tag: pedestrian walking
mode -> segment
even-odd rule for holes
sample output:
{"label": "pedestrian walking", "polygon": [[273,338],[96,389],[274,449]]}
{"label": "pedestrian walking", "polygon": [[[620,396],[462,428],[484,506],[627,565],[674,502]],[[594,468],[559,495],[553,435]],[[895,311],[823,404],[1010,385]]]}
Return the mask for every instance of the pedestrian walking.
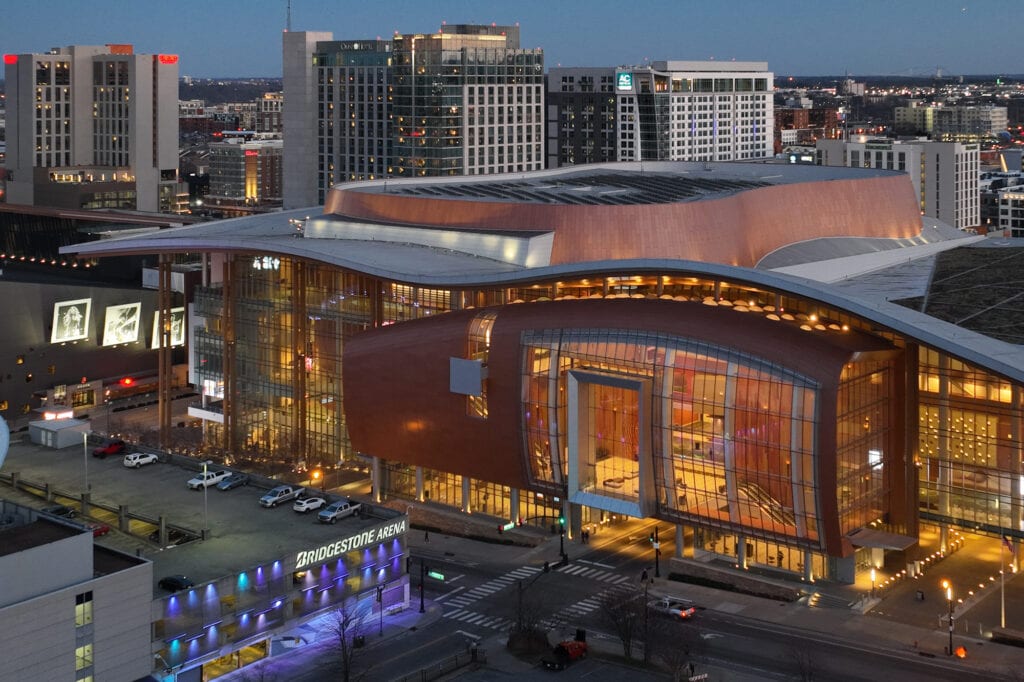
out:
{"label": "pedestrian walking", "polygon": [[425,530],[424,535],[424,540],[425,542],[429,542],[429,531]]}
{"label": "pedestrian walking", "polygon": [[648,578],[648,572],[646,568],[642,570],[641,577],[641,582],[643,583],[647,582]]}

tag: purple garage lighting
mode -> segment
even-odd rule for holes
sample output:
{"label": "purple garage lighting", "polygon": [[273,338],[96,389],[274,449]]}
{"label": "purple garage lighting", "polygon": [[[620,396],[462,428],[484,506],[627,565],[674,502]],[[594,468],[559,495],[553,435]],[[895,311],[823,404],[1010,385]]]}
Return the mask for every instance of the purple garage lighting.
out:
{"label": "purple garage lighting", "polygon": [[167,613],[169,617],[173,617],[177,616],[181,614],[181,606],[178,598],[176,595],[169,598],[167,604]]}

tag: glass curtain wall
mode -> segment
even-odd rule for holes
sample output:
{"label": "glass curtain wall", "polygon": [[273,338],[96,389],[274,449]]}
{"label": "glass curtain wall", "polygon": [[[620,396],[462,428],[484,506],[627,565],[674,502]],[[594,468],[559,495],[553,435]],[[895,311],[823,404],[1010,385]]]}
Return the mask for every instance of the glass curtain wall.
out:
{"label": "glass curtain wall", "polygon": [[932,349],[920,348],[919,353],[918,392],[919,414],[919,472],[921,517],[936,521],[1024,539],[1021,508],[1024,489],[1021,461],[1022,403],[1021,390],[1006,381]]}
{"label": "glass curtain wall", "polygon": [[739,529],[768,536],[800,539],[814,545],[818,542],[815,455],[816,384],[784,368],[728,349],[662,335],[616,330],[561,331],[529,333],[524,338],[523,404],[525,445],[531,476],[538,485],[556,485],[567,477],[565,378],[570,370],[587,370],[609,375],[651,378],[653,412],[651,453],[637,452],[636,393],[611,386],[589,385],[588,415],[578,417],[589,424],[589,436],[580,446],[589,450],[578,454],[582,466],[593,463],[593,475],[583,472],[581,479],[602,494],[634,496],[633,486],[639,457],[653,457],[659,508],[666,517]]}

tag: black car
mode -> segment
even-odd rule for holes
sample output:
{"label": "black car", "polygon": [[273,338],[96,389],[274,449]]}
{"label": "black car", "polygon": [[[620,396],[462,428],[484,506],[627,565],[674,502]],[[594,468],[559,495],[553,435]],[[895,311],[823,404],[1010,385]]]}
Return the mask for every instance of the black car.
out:
{"label": "black car", "polygon": [[215,485],[218,490],[230,490],[237,487],[248,484],[249,476],[239,472],[234,472]]}
{"label": "black car", "polygon": [[125,441],[118,439],[117,439],[107,441],[93,450],[92,455],[102,459],[109,455],[119,455],[124,453],[127,447]]}
{"label": "black car", "polygon": [[194,586],[194,582],[189,578],[183,575],[173,575],[162,578],[157,582],[160,588],[170,592],[175,592],[188,589]]}
{"label": "black car", "polygon": [[64,518],[73,518],[77,513],[75,509],[65,505],[55,505],[49,506],[41,510],[42,512]]}
{"label": "black car", "polygon": [[[167,528],[167,546],[175,546],[194,539],[194,537],[186,532],[171,528]],[[153,542],[158,543],[160,542],[159,529],[158,529],[149,534],[148,538]]]}

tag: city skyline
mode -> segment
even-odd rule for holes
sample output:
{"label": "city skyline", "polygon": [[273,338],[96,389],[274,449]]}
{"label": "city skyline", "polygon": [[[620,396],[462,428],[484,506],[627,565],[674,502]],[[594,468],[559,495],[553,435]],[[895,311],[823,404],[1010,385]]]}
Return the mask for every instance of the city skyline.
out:
{"label": "city skyline", "polygon": [[[326,5],[305,0],[291,0],[292,31],[329,31],[336,39],[389,38],[396,32],[436,32],[445,23],[520,24],[523,48],[544,48],[546,67],[636,65],[658,60],[766,61],[777,76],[850,75],[921,76],[941,71],[943,75],[1024,74],[1024,57],[1008,48],[1015,44],[1016,23],[1005,20],[1019,7],[1012,0],[909,2],[893,4],[870,0],[854,8],[797,0],[774,4],[745,0],[719,5],[691,2],[652,2],[630,12],[607,0],[570,0],[556,4],[525,0],[512,6],[483,5],[456,0],[445,0],[428,4],[399,0],[383,5]],[[287,0],[226,0],[211,11],[196,2],[165,4],[99,0],[91,3],[59,0],[49,3],[18,3],[7,9],[0,30],[0,51],[6,54],[36,53],[69,45],[131,43],[139,53],[178,53],[182,77],[279,77],[281,73],[281,36],[287,21]]]}

